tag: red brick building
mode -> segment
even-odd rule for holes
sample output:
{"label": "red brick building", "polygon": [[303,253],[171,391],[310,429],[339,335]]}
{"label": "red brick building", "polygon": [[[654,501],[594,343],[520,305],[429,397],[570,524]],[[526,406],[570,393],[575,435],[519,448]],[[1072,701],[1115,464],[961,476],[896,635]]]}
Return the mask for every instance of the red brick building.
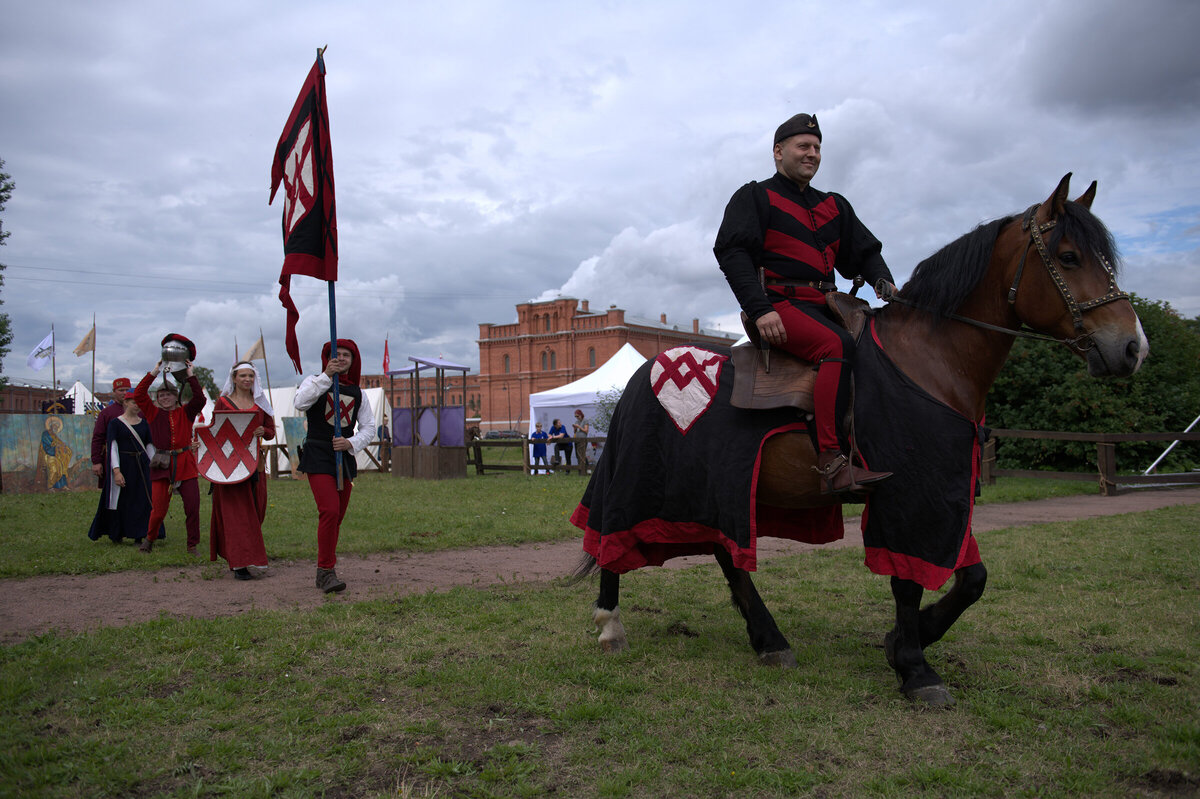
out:
{"label": "red brick building", "polygon": [[[448,371],[444,379],[445,389],[443,401],[445,405],[465,405],[467,418],[479,416],[481,401],[478,375],[467,373],[465,377],[465,389],[463,372]],[[398,376],[391,378],[385,375],[361,375],[360,384],[363,388],[383,387],[393,408],[402,407],[411,407],[411,397],[412,379],[408,376]],[[418,387],[417,407],[427,407],[435,405],[436,379],[431,373],[429,377],[420,377]]]}
{"label": "red brick building", "polygon": [[42,404],[63,396],[63,389],[8,383],[0,392],[0,413],[37,414],[42,412]]}
{"label": "red brick building", "polygon": [[612,306],[601,312],[590,311],[588,300],[561,298],[548,301],[517,304],[517,322],[508,324],[480,323],[478,340],[480,369],[475,389],[479,398],[482,431],[514,429],[524,432],[528,420],[529,394],[565,385],[594,371],[628,342],[648,359],[673,346],[692,342],[729,346],[742,334],[701,328],[696,318],[684,325],[670,323],[665,313],[655,322],[626,317],[625,311]]}

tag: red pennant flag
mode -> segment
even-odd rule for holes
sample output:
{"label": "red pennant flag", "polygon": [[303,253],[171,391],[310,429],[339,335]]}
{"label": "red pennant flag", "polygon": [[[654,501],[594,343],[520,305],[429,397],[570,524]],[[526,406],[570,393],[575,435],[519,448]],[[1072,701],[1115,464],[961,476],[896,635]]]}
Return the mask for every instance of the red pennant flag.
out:
{"label": "red pennant flag", "polygon": [[281,184],[284,188],[282,227],[285,257],[279,280],[279,298],[287,313],[286,348],[299,374],[302,370],[295,328],[300,315],[290,296],[291,275],[303,275],[326,281],[336,281],[338,260],[334,181],[324,78],[325,68],[320,53],[304,83],[277,145],[273,162],[270,204]]}
{"label": "red pennant flag", "polygon": [[390,361],[389,357],[388,342],[385,338],[385,345],[382,364],[383,368],[383,374],[386,375],[390,368]]}

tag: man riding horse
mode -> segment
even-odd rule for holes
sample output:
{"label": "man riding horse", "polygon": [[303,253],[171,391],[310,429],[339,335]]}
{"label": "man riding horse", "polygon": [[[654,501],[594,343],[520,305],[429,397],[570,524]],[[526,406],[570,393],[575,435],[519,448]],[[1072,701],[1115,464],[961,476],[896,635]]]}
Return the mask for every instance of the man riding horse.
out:
{"label": "man riding horse", "polygon": [[860,275],[874,288],[881,279],[894,292],[893,278],[881,254],[881,244],[859,220],[849,202],[839,194],[822,192],[809,185],[820,165],[822,136],[816,117],[802,112],[788,119],[775,132],[773,151],[777,174],[764,181],[746,183],[729,200],[714,246],[716,258],[748,320],[747,330],[769,345],[781,348],[819,367],[813,393],[818,459],[816,469],[822,476],[822,493],[851,493],[890,476],[889,472],[875,472],[852,465],[851,449],[839,426],[848,408],[855,344],[852,336],[826,313],[825,294],[836,290],[834,269],[849,279]]}

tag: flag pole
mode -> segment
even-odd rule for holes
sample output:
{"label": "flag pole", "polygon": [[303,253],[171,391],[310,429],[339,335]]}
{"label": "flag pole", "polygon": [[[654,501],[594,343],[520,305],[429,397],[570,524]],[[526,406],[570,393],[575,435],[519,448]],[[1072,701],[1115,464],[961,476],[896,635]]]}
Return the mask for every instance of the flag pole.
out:
{"label": "flag pole", "polygon": [[265,354],[265,338],[264,338],[262,329],[260,326],[260,342],[263,342],[263,348],[264,372],[267,385],[268,399],[274,410],[274,406],[269,377],[269,370],[267,361],[267,357]]}
{"label": "flag pole", "polygon": [[[335,291],[335,281],[329,279],[328,284],[329,315],[330,323],[330,359],[337,358],[336,310]],[[339,384],[339,377],[336,372],[333,376],[332,384],[334,419],[334,437],[342,437],[341,420],[341,410]],[[343,452],[335,449],[336,486],[339,493],[343,490]],[[323,55],[328,45],[317,49],[316,55],[320,73],[323,77],[326,71],[323,59]]]}
{"label": "flag pole", "polygon": [[[335,281],[327,281],[328,289],[330,328],[330,359],[337,358],[336,312],[335,297]],[[341,408],[339,392],[339,375],[335,372],[332,378],[332,384],[334,419],[334,437],[342,437],[341,420]],[[339,493],[343,488],[343,481],[342,464],[343,452],[339,450],[334,450],[337,486]]]}
{"label": "flag pole", "polygon": [[96,341],[96,318],[94,312],[93,317],[92,340],[92,359],[91,382],[91,391],[93,398],[94,403],[95,401],[95,363]]}
{"label": "flag pole", "polygon": [[51,345],[52,357],[52,387],[55,393],[57,393],[56,364],[56,343],[53,322],[52,325]]}

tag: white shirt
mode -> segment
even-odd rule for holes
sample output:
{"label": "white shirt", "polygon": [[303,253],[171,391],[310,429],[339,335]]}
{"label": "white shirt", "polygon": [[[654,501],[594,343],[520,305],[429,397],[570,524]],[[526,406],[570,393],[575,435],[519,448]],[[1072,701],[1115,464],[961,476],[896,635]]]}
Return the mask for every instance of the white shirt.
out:
{"label": "white shirt", "polygon": [[[298,411],[306,411],[325,396],[332,388],[332,378],[323,372],[317,375],[306,377],[297,390],[292,403]],[[354,452],[362,451],[372,440],[375,434],[375,422],[372,410],[365,392],[360,389],[361,394],[356,423],[357,429],[353,436],[345,436],[351,444]]]}

